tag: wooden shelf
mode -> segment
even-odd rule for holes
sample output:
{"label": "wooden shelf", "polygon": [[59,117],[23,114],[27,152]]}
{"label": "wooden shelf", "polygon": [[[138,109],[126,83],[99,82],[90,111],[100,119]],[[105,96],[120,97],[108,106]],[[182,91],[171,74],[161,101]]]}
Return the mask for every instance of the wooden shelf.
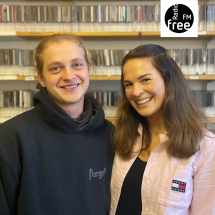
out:
{"label": "wooden shelf", "polygon": [[82,38],[84,39],[82,40],[121,40],[134,40],[139,38],[140,32],[74,32],[74,35],[76,35]]}
{"label": "wooden shelf", "polygon": [[[138,0],[141,1],[151,1],[160,2],[160,0]],[[75,0],[78,1],[102,1],[100,0]],[[116,0],[119,1],[133,1],[131,0]],[[117,1],[115,0],[105,0],[108,1]],[[200,1],[205,1],[203,0],[197,0]],[[33,1],[31,0],[26,0],[29,1]],[[41,0],[39,1],[43,1],[45,0]],[[51,1],[52,0],[50,0],[50,1]]]}
{"label": "wooden shelf", "polygon": [[34,81],[38,80],[37,76],[25,76],[11,75],[0,75],[0,80],[5,81],[11,80],[20,81]]}
{"label": "wooden shelf", "polygon": [[[36,2],[40,1],[44,2],[49,1],[59,1],[57,2],[62,1],[60,2],[64,1],[68,1],[73,2],[73,0],[24,0],[27,1],[38,1]],[[83,1],[84,0],[82,0],[82,1]],[[95,1],[96,0],[94,0],[94,1]]]}
{"label": "wooden shelf", "polygon": [[[0,74],[0,80],[5,81],[11,80],[24,81],[37,81],[38,79],[38,77],[36,76],[24,76],[10,75],[6,76],[2,75],[2,77]],[[121,76],[90,76],[90,80],[120,80],[121,78]]]}
{"label": "wooden shelf", "polygon": [[[54,1],[59,1],[57,2],[62,1],[63,2],[64,1],[68,1],[73,2],[74,0],[24,0],[27,1],[31,1],[29,2],[34,1],[38,1],[36,2],[40,1],[39,2]],[[77,1],[82,1],[86,2],[91,1],[103,1],[101,0],[75,0]],[[159,0],[138,0],[141,1],[154,1],[157,2],[155,1],[159,2]],[[132,1],[130,0],[116,0],[119,1]],[[108,1],[117,1],[115,0],[105,0]]]}
{"label": "wooden shelf", "polygon": [[36,76],[18,76],[17,79],[19,81],[34,81],[38,80],[38,77]]}
{"label": "wooden shelf", "polygon": [[90,80],[121,80],[121,76],[90,76]]}
{"label": "wooden shelf", "polygon": [[200,76],[197,75],[195,76],[184,76],[186,80],[215,80],[215,75],[198,75]]}
{"label": "wooden shelf", "polygon": [[[198,76],[185,76],[185,79],[188,80],[215,80],[215,75],[202,75]],[[90,76],[90,80],[121,80],[121,76]]]}
{"label": "wooden shelf", "polygon": [[15,75],[0,75],[0,80],[4,81],[11,80],[18,80],[17,77],[19,76]]}
{"label": "wooden shelf", "polygon": [[21,38],[27,40],[41,40],[46,37],[57,33],[66,33],[75,35],[80,37],[84,40],[133,40],[139,38],[139,32],[16,32],[16,35]]}
{"label": "wooden shelf", "polygon": [[211,123],[215,123],[215,118],[208,118],[208,119]]}
{"label": "wooden shelf", "polygon": [[111,118],[107,117],[106,119],[111,122],[112,122],[116,119],[115,118]]}
{"label": "wooden shelf", "polygon": [[[31,1],[29,2],[34,1],[38,1],[36,2],[40,1],[38,2],[54,1],[69,1],[73,2],[73,0],[24,0],[27,1]],[[75,0],[78,1],[82,1],[86,2],[91,1],[103,1],[101,0]],[[138,0],[141,1],[148,1],[151,2],[149,1],[154,2],[160,2],[160,0]],[[119,1],[132,1],[130,0],[116,0]],[[106,0],[109,1],[117,1],[115,0]],[[197,0],[200,1],[204,1],[202,0]]]}
{"label": "wooden shelf", "polygon": [[[100,0],[75,0],[78,1],[102,1]],[[141,1],[155,1],[159,2],[159,0],[138,0]],[[133,1],[131,0],[116,0],[119,1]],[[117,1],[115,0],[105,0],[108,1]],[[26,0],[29,1],[33,1],[31,0]],[[42,1],[44,0],[39,0]]]}
{"label": "wooden shelf", "polygon": [[[0,80],[5,81],[10,80],[27,81],[37,81],[38,79],[38,77],[36,76],[26,76],[8,75],[9,76],[4,75],[0,76]],[[90,80],[102,81],[121,80],[121,76],[90,76]],[[215,75],[203,75],[199,76],[185,76],[185,79],[188,80],[215,80]]]}
{"label": "wooden shelf", "polygon": [[212,39],[215,35],[215,31],[209,31],[201,33],[199,33],[198,37],[187,37],[183,38],[169,37],[164,38],[164,37],[160,38],[160,32],[155,31],[157,32],[16,32],[16,35],[21,38],[27,40],[40,40],[44,38],[45,37],[58,33],[66,33],[76,35],[81,37],[85,40],[136,40],[134,39],[143,40],[193,40],[199,40]]}
{"label": "wooden shelf", "polygon": [[160,33],[159,31],[157,32],[139,32],[140,37],[144,40],[159,40],[157,39],[162,40],[199,40],[212,39],[215,35],[215,31],[208,31],[200,32],[198,33],[198,37],[160,37]]}
{"label": "wooden shelf", "polygon": [[5,122],[11,118],[0,118],[0,124]]}
{"label": "wooden shelf", "polygon": [[[185,79],[188,80],[215,80],[215,75],[203,75],[199,76],[185,76]],[[90,76],[90,80],[121,80],[121,76]]]}

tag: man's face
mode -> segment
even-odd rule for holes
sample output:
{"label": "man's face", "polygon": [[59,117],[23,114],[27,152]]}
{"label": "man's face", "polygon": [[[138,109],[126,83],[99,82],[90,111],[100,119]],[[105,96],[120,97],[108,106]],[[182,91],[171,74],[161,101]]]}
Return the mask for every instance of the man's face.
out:
{"label": "man's face", "polygon": [[[84,53],[83,49],[73,42],[69,41],[63,41],[58,43],[53,43],[45,49],[42,55],[43,59],[43,77],[39,77],[40,84],[47,89],[49,96],[60,106],[67,112],[71,115],[75,115],[74,112],[79,112],[82,110],[78,115],[79,115],[83,112],[84,96],[88,88],[89,84],[89,74],[88,67],[86,61],[84,57]],[[71,116],[77,119],[77,117]],[[73,114],[70,114],[71,111]]]}

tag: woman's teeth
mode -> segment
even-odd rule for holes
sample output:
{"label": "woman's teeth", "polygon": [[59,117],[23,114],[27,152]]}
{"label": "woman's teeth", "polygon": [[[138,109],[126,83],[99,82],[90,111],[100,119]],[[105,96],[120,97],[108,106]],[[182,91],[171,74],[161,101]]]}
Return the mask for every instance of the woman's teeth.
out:
{"label": "woman's teeth", "polygon": [[140,101],[137,102],[137,104],[143,104],[151,100],[153,98],[148,98],[144,99]]}

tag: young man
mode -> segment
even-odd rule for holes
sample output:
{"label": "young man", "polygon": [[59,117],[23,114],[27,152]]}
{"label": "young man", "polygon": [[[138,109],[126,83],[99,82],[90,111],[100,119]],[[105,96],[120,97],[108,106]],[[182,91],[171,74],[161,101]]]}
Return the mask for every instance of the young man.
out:
{"label": "young man", "polygon": [[112,164],[114,155],[111,148],[110,139],[112,127],[111,123],[104,119],[104,113],[102,108],[96,100],[85,94],[89,85],[89,77],[88,62],[86,52],[82,42],[76,37],[69,35],[62,35],[58,34],[45,39],[37,46],[35,55],[37,71],[40,84],[36,86],[40,90],[34,97],[34,109],[24,113],[6,122],[0,126],[0,215],[72,215],[105,215],[107,212]]}

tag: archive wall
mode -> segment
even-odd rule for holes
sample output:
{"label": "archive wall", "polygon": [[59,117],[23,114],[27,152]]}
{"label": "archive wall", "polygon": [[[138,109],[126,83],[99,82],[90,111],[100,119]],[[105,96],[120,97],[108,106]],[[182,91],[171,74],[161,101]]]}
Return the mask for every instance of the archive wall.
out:
{"label": "archive wall", "polygon": [[[189,84],[191,90],[211,90],[211,106],[214,105],[215,78],[214,57],[215,42],[212,37],[215,36],[215,13],[204,13],[205,9],[215,12],[215,1],[199,1],[199,38],[175,39],[164,39],[159,37],[159,1],[77,1],[73,2],[63,1],[0,1],[1,10],[0,21],[0,91],[8,91],[27,90],[36,91],[36,83],[34,71],[32,67],[33,62],[31,58],[33,51],[25,51],[28,50],[34,50],[37,45],[43,36],[47,35],[51,32],[69,32],[73,31],[74,34],[81,35],[85,41],[85,45],[95,65],[91,67],[91,80],[89,92],[93,92],[95,96],[103,92],[115,92],[120,90],[120,66],[120,58],[130,50],[140,45],[150,43],[155,43],[163,46],[168,49],[172,56],[181,67]],[[7,120],[9,113],[6,114],[1,111],[0,122]],[[9,50],[8,57],[15,60],[9,60],[4,54]],[[210,121],[215,122],[215,115]],[[204,100],[203,106],[206,106],[206,100]],[[198,94],[202,98],[203,92]]]}

